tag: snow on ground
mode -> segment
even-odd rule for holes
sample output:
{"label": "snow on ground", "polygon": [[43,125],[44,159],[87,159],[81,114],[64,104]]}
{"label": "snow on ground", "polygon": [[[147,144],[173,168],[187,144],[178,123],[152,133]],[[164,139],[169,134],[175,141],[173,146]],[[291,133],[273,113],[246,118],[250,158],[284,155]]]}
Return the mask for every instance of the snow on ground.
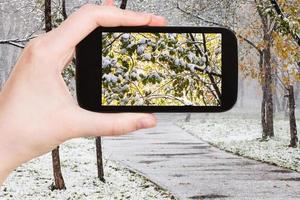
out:
{"label": "snow on ground", "polygon": [[93,139],[85,139],[83,138],[71,140],[60,146],[62,170],[67,189],[62,191],[51,191],[49,188],[53,181],[52,170],[51,153],[33,160],[16,169],[8,178],[0,190],[0,199],[10,200],[14,199],[18,200],[47,199],[65,199],[63,200],[87,199],[91,200],[98,199],[132,199],[136,200],[147,199],[158,199],[163,200],[174,199],[171,194],[148,180],[144,177],[123,167],[118,163],[106,159],[104,162],[105,166],[105,174],[106,184],[100,182],[97,177],[96,162],[95,143]]}
{"label": "snow on ground", "polygon": [[[261,133],[260,117],[258,114],[252,113],[234,111],[234,112],[221,113],[217,114],[192,114],[192,118],[191,122],[185,122],[182,120],[176,123],[181,127],[196,136],[221,149],[246,157],[274,164],[300,172],[300,148],[289,148],[289,121],[282,116],[276,116],[274,123],[275,137],[266,141],[260,141]],[[297,120],[298,128],[299,133],[300,120]]]}

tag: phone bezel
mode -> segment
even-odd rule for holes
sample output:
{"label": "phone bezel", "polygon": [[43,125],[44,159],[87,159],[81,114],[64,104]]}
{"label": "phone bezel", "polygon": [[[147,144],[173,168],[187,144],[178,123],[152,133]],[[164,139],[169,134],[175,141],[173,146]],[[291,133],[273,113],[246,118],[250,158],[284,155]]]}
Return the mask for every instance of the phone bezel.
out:
{"label": "phone bezel", "polygon": [[[76,93],[79,106],[85,109],[96,112],[222,112],[227,111],[233,107],[237,100],[238,82],[238,54],[237,39],[234,33],[226,28],[216,27],[153,27],[147,26],[145,27],[117,27],[111,28],[99,27],[79,43],[76,48]],[[102,32],[120,32],[167,33],[218,33],[222,34],[222,88],[221,106],[101,106],[101,70],[102,58],[101,54],[102,50]]]}

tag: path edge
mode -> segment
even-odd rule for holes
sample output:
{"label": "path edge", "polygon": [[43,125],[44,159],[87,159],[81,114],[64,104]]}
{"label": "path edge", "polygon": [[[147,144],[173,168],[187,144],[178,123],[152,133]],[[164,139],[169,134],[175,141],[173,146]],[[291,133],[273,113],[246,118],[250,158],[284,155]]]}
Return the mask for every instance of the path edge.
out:
{"label": "path edge", "polygon": [[235,155],[242,158],[246,158],[247,159],[256,161],[261,163],[268,164],[274,166],[281,167],[281,168],[289,170],[300,174],[300,171],[299,171],[295,169],[284,166],[273,162],[260,159],[257,159],[249,156],[243,155],[237,152],[231,151],[224,148],[220,147],[213,143],[205,140],[201,137],[191,131],[185,129],[180,126],[175,122],[173,122],[174,124],[175,125],[187,133],[195,137],[208,144],[217,149],[230,154],[233,155]]}
{"label": "path edge", "polygon": [[176,195],[172,193],[169,189],[167,189],[168,187],[163,184],[153,180],[147,175],[139,170],[136,169],[130,166],[125,162],[123,161],[119,161],[110,159],[111,162],[114,162],[120,165],[124,168],[130,172],[142,177],[146,179],[157,187],[161,190],[169,194],[172,200],[179,200],[180,198]]}

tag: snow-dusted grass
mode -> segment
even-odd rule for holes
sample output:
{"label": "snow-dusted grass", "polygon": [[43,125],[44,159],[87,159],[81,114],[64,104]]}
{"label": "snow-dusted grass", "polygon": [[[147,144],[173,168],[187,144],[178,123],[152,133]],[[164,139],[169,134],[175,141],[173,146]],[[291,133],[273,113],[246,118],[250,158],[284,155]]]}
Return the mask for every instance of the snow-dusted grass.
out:
{"label": "snow-dusted grass", "polygon": [[[179,126],[196,136],[219,148],[233,153],[239,155],[266,162],[271,163],[294,170],[299,171],[300,173],[300,148],[289,148],[289,121],[281,116],[276,117],[274,123],[275,137],[266,141],[261,141],[261,132],[260,117],[258,114],[250,113],[240,113],[236,111],[232,112],[217,114],[198,114],[192,115],[192,121],[187,123],[182,121],[176,122]],[[298,131],[299,133],[300,120],[297,120],[298,126]]]}
{"label": "snow-dusted grass", "polygon": [[31,161],[20,167],[12,173],[1,188],[0,193],[0,199],[10,200],[13,199],[17,200],[54,199],[61,199],[65,200],[86,199],[90,200],[99,199],[134,199],[138,200],[145,199],[159,199],[163,200],[174,199],[170,193],[162,189],[142,176],[123,167],[118,163],[105,159],[105,174],[106,184],[100,182],[97,177],[95,149],[95,144],[94,140],[81,138],[70,141],[60,146],[62,169],[67,190],[59,191],[51,191],[49,187],[53,181],[52,170],[51,153]]}

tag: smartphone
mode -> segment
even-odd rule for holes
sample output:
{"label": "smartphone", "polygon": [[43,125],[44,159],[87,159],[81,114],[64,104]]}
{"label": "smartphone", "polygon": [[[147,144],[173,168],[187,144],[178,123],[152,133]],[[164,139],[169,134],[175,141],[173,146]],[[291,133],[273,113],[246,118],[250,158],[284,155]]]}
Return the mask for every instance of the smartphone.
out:
{"label": "smartphone", "polygon": [[238,79],[238,54],[237,39],[234,33],[227,29],[216,27],[122,27],[108,28],[100,27],[80,42],[76,49],[76,83],[77,99],[80,106],[85,109],[97,112],[221,112],[226,111],[233,107],[237,99]]}

